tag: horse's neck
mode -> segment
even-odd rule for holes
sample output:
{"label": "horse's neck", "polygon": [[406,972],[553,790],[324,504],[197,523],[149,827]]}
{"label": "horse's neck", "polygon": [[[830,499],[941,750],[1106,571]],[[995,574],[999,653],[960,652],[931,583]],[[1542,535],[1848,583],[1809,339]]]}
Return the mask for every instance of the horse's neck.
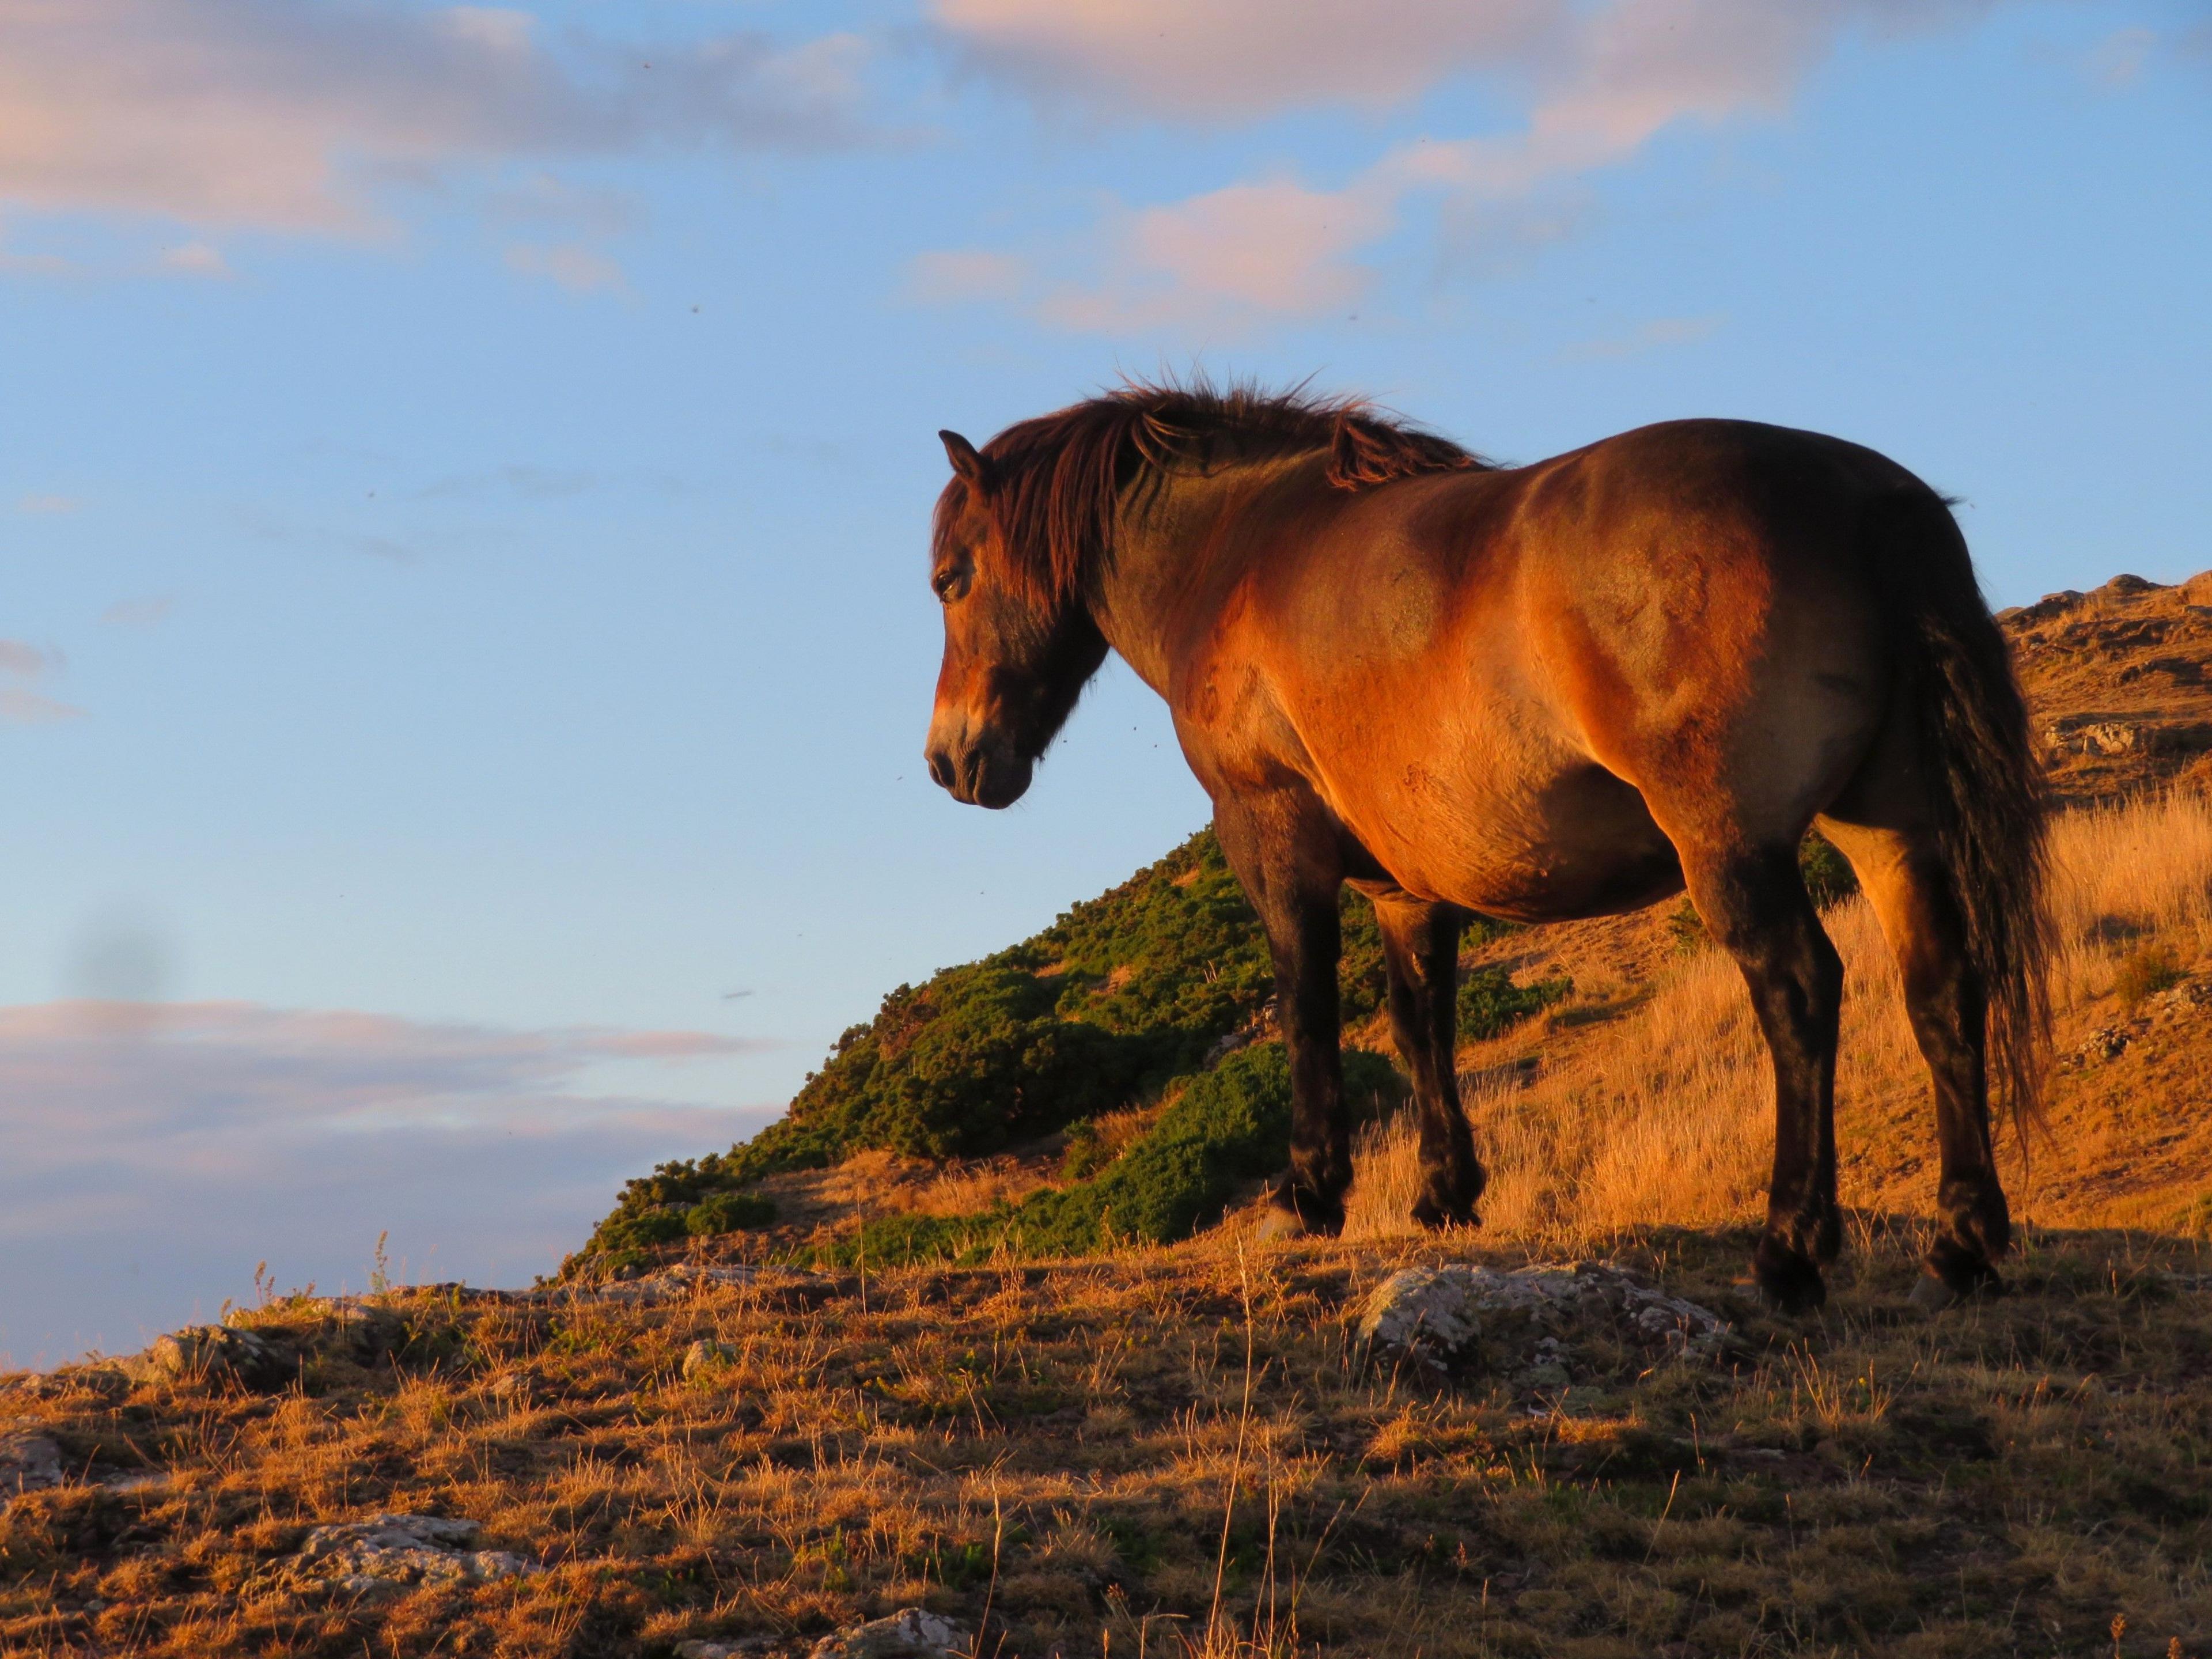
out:
{"label": "horse's neck", "polygon": [[1216,533],[1224,518],[1248,504],[1255,490],[1303,463],[1294,456],[1220,466],[1205,473],[1171,474],[1153,490],[1137,492],[1116,519],[1114,546],[1092,601],[1094,617],[1106,641],[1154,691],[1168,696],[1176,641],[1191,627],[1194,600],[1212,576],[1202,549],[1221,539]]}

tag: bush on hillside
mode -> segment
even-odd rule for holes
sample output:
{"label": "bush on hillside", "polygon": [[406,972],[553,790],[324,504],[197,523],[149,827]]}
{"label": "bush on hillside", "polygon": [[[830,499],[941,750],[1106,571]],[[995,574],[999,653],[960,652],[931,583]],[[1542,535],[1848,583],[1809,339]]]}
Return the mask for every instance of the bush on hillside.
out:
{"label": "bush on hillside", "polygon": [[[1005,1253],[1031,1258],[1085,1255],[1127,1241],[1159,1244],[1182,1239],[1218,1218],[1243,1183],[1272,1174],[1286,1163],[1291,1096],[1289,1066],[1281,1044],[1269,1043],[1239,1050],[1213,1069],[1188,1080],[1151,1130],[1091,1178],[968,1216],[891,1216],[868,1221],[856,1237],[820,1254],[842,1264],[890,1265],[928,1259],[973,1263]],[[1344,1054],[1346,1098],[1359,1116],[1379,1116],[1401,1100],[1405,1085],[1387,1060],[1352,1049]]]}
{"label": "bush on hillside", "polygon": [[1506,969],[1486,964],[1462,972],[1457,996],[1458,1032],[1462,1041],[1480,1041],[1497,1037],[1523,1020],[1572,994],[1573,981],[1562,975],[1526,986],[1516,984]]}
{"label": "bush on hillside", "polygon": [[[1264,932],[1209,830],[1108,893],[1069,909],[1049,928],[1008,950],[892,991],[872,1022],[847,1030],[818,1073],[809,1074],[785,1117],[730,1152],[666,1164],[629,1183],[582,1254],[605,1257],[665,1241],[666,1214],[784,1170],[825,1167],[866,1148],[935,1158],[981,1156],[1157,1097],[1169,1079],[1197,1072],[1220,1040],[1257,1022],[1274,988]],[[1341,910],[1340,1010],[1348,1026],[1372,1017],[1386,998],[1382,949],[1371,905],[1347,890]],[[1518,991],[1486,1004],[1480,992],[1462,1005],[1491,1026],[1519,1017]],[[1471,944],[1506,931],[1505,925],[1479,921],[1468,936]]]}

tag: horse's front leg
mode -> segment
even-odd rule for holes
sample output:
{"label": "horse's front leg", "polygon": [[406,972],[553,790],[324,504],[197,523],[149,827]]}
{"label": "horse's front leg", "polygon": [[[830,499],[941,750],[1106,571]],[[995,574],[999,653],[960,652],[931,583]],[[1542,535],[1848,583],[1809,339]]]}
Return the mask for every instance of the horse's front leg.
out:
{"label": "horse's front leg", "polygon": [[1339,901],[1343,873],[1340,837],[1322,806],[1308,792],[1285,790],[1217,804],[1217,832],[1224,853],[1259,914],[1268,937],[1275,976],[1278,1012],[1291,1066],[1292,1097],[1290,1172],[1272,1200],[1271,1233],[1339,1233],[1344,1223],[1343,1195],[1352,1177],[1348,1127],[1343,1103],[1338,977],[1340,938]]}

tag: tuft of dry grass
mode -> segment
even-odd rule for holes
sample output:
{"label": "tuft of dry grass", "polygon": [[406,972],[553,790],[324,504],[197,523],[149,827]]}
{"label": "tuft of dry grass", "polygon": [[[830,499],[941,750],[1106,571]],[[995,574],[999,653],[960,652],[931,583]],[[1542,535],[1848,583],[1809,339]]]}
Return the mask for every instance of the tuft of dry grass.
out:
{"label": "tuft of dry grass", "polygon": [[[2202,1474],[2212,1434],[2212,1321],[2203,1248],[2105,1232],[2034,1236],[2010,1297],[1929,1322],[1907,1303],[1921,1232],[1868,1224],[1822,1316],[1774,1319],[1734,1279],[1747,1235],[1664,1230],[1617,1239],[1615,1255],[1735,1322],[1723,1364],[1642,1370],[1579,1348],[1569,1395],[1532,1401],[1509,1376],[1438,1389],[1362,1367],[1350,1333],[1368,1290],[1396,1267],[1474,1255],[1502,1266],[1523,1258],[1453,1240],[1345,1240],[1255,1251],[1221,1237],[1080,1262],[825,1279],[812,1294],[716,1286],[659,1306],[566,1297],[522,1306],[402,1291],[383,1300],[410,1323],[406,1348],[368,1367],[319,1352],[281,1393],[255,1395],[203,1381],[142,1382],[123,1398],[45,1388],[9,1395],[3,1410],[60,1440],[81,1480],[15,1500],[0,1517],[0,1652],[69,1656],[666,1657],[681,1640],[748,1641],[764,1659],[797,1659],[826,1631],[919,1602],[981,1626],[981,1655],[1272,1659],[1319,1654],[1466,1659],[1551,1654],[1607,1658],[2099,1653],[2123,1617],[2130,1653],[2199,1646],[2212,1625],[2212,1512]],[[314,1524],[381,1511],[464,1515],[546,1570],[532,1577],[372,1598],[288,1588],[276,1569]],[[696,1340],[728,1344],[728,1364],[685,1382],[678,1359]],[[280,1303],[248,1322],[296,1318]]]}

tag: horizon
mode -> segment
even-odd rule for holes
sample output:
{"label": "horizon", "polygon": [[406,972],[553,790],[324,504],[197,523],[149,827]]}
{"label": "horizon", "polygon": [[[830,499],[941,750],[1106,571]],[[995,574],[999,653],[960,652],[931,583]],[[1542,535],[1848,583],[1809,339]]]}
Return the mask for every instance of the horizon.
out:
{"label": "horizon", "polygon": [[1782,13],[1747,0],[1175,7],[947,0],[839,9],[672,0],[612,15],[578,0],[517,9],[233,0],[0,3],[0,729],[20,793],[0,965],[0,1238],[26,1263],[0,1293],[0,1364],[119,1350],[252,1294],[258,1261],[283,1285],[365,1286],[382,1234],[397,1277],[521,1283],[579,1244],[627,1176],[752,1134],[890,988],[1004,947],[1166,853],[1210,817],[1158,701],[1111,662],[1013,811],[961,809],[929,782],[920,753],[940,642],[926,550],[948,427],[976,440],[1134,373],[1206,371],[1370,396],[1486,455],[1526,462],[1658,418],[1718,414],[1828,430],[1882,451],[1953,495],[1993,606],[2130,574],[2167,583],[2206,568],[2212,342],[2199,276],[2212,253],[2212,29],[2184,3],[1846,1]]}

